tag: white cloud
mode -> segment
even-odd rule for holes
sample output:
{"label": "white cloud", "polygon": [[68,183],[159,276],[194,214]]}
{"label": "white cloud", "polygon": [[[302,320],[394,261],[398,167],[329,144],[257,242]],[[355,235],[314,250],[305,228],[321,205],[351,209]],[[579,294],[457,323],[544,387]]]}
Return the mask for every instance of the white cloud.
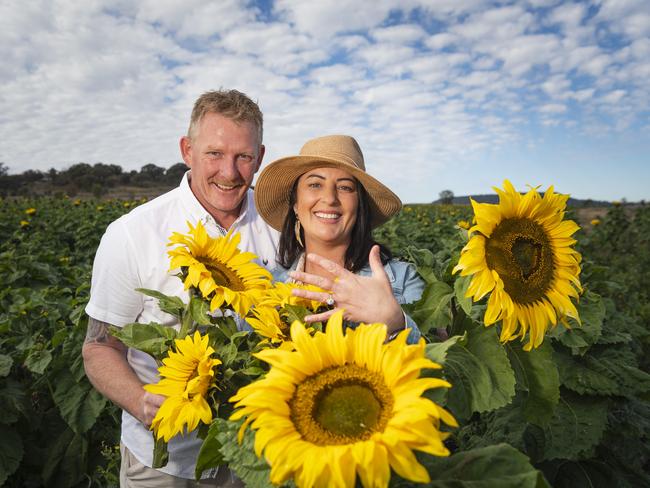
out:
{"label": "white cloud", "polygon": [[537,0],[491,3],[480,0],[368,0],[356,2],[279,0],[263,8],[247,2],[199,0],[143,0],[33,1],[4,0],[0,5],[0,159],[17,170],[102,161],[136,169],[149,162],[166,166],[178,161],[178,137],[185,132],[192,104],[199,94],[213,88],[237,88],[258,101],[265,114],[267,160],[295,153],[308,138],[329,133],[350,133],[359,139],[375,174],[386,179],[406,201],[435,200],[438,181],[452,182],[455,164],[464,165],[472,178],[494,178],[473,165],[500,151],[515,151],[517,147],[548,148],[551,131],[537,135],[538,124],[561,128],[570,138],[597,141],[647,127],[647,109],[650,104],[650,47],[647,2],[601,0],[592,3]]}
{"label": "white cloud", "polygon": [[539,112],[547,114],[561,114],[566,112],[567,110],[566,106],[563,104],[546,104],[539,107]]}
{"label": "white cloud", "polygon": [[381,42],[397,44],[412,44],[424,38],[427,34],[423,28],[419,26],[411,24],[403,24],[399,25],[372,29],[368,32],[376,41]]}

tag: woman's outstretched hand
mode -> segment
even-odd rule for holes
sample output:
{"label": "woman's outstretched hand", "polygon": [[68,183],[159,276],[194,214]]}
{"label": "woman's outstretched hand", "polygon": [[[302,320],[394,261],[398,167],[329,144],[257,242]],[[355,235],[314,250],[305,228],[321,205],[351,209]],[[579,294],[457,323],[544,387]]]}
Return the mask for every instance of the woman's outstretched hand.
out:
{"label": "woman's outstretched hand", "polygon": [[386,324],[388,328],[388,334],[405,326],[405,320],[401,307],[395,298],[387,275],[381,262],[378,245],[374,245],[371,250],[369,256],[369,262],[372,274],[368,276],[359,276],[347,270],[334,262],[315,254],[308,254],[307,259],[322,268],[336,278],[332,279],[313,274],[296,271],[289,273],[292,278],[301,282],[317,286],[325,290],[331,290],[331,293],[315,292],[298,288],[292,291],[293,295],[326,303],[330,297],[334,299],[335,308],[324,313],[308,315],[304,318],[306,322],[326,321],[336,311],[342,309],[345,320],[356,322],[373,323],[377,322]]}

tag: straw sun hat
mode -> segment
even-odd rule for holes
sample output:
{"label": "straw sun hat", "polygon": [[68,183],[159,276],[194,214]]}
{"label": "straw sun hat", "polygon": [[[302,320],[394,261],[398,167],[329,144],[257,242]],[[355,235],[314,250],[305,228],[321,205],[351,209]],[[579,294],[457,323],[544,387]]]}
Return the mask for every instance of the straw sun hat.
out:
{"label": "straw sun hat", "polygon": [[368,193],[371,218],[371,227],[375,228],[386,221],[401,209],[402,203],[398,196],[377,180],[366,173],[363,155],[359,146],[354,138],[344,135],[331,135],[308,140],[301,149],[299,155],[281,158],[269,164],[260,174],[255,185],[254,193],[256,206],[259,213],[267,223],[280,232],[289,209],[289,198],[294,182],[303,174],[313,169],[323,167],[333,167],[347,171],[356,178]]}

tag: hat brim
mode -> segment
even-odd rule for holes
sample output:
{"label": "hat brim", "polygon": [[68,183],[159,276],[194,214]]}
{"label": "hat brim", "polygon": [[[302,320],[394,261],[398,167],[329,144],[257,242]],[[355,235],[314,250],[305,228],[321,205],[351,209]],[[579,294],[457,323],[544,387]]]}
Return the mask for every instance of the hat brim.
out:
{"label": "hat brim", "polygon": [[254,195],[257,210],[264,220],[276,230],[281,231],[289,208],[289,198],[294,182],[302,175],[312,169],[323,167],[335,167],[346,171],[353,175],[365,189],[369,197],[372,229],[379,226],[396,214],[402,208],[402,203],[398,196],[377,180],[361,169],[334,159],[317,156],[303,155],[296,155],[279,159],[269,164],[260,174],[255,184]]}

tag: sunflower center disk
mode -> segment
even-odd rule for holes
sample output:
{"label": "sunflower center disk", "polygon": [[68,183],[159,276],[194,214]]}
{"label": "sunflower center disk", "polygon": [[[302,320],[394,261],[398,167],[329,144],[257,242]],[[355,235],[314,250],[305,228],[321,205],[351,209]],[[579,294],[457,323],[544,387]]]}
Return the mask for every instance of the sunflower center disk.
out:
{"label": "sunflower center disk", "polygon": [[236,272],[221,263],[214,262],[203,263],[207,269],[211,274],[216,284],[230,289],[236,291],[245,291],[246,287],[242,279],[238,276]]}
{"label": "sunflower center disk", "polygon": [[375,432],[382,432],[392,415],[393,399],[392,394],[379,374],[355,365],[343,365],[324,370],[306,379],[297,387],[290,404],[294,425],[306,441],[319,445],[335,445],[348,444],[368,439]]}
{"label": "sunflower center disk", "polygon": [[516,303],[527,304],[535,302],[543,298],[552,283],[554,274],[553,251],[549,238],[544,228],[535,221],[525,218],[513,218],[504,220],[496,226],[486,243],[486,261],[489,268],[497,271],[504,283],[504,289]]}

